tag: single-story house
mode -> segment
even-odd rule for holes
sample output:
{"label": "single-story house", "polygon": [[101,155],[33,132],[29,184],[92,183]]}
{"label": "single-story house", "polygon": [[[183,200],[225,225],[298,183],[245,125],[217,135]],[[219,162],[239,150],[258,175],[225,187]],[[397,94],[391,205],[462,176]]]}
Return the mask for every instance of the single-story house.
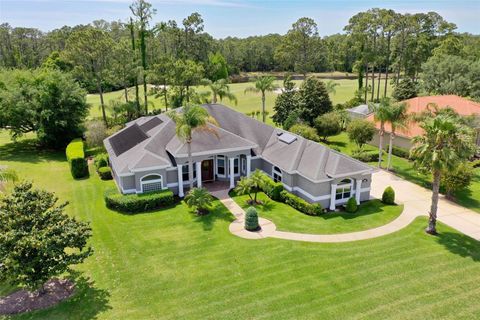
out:
{"label": "single-story house", "polygon": [[363,119],[367,117],[372,114],[372,112],[367,104],[362,104],[355,107],[347,109],[347,111],[351,119],[359,118]]}
{"label": "single-story house", "polygon": [[[401,101],[407,104],[407,109],[409,114],[419,114],[428,110],[429,105],[434,104],[440,108],[451,107],[459,114],[465,116],[476,116],[480,118],[480,104],[456,95],[440,95],[438,96],[429,96],[417,97]],[[397,128],[393,145],[406,149],[410,149],[412,145],[411,139],[416,136],[424,134],[423,129],[422,129],[417,122],[410,121],[406,129]],[[390,124],[386,123],[385,127],[384,144],[387,145],[390,138],[391,128]],[[379,139],[378,131],[370,143],[374,145],[378,145]],[[480,128],[477,128],[477,145],[480,145]],[[374,116],[373,114],[365,118],[368,120],[374,122]],[[380,129],[380,123],[375,123],[378,130]]]}
{"label": "single-story house", "polygon": [[[212,125],[218,134],[194,131],[191,147],[193,160],[193,172],[195,187],[214,181],[227,181],[232,189],[241,176],[248,176],[253,170],[260,169],[276,181],[283,183],[285,189],[311,202],[320,203],[323,207],[334,209],[336,205],[344,204],[350,197],[355,197],[358,203],[369,199],[372,174],[373,168],[334,150],[281,129],[267,125],[225,106],[218,104],[202,105],[218,123],[218,127]],[[169,188],[178,196],[183,197],[189,185],[187,144],[175,135],[175,123],[164,113],[156,116],[142,117],[127,124],[125,128],[104,140],[104,144],[109,155],[112,174],[121,193],[138,193]]]}

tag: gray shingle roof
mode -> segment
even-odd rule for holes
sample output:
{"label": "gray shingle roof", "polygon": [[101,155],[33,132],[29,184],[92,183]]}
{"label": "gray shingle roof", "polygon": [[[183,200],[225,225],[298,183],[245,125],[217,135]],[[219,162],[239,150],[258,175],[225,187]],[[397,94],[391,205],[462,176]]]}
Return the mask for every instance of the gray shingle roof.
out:
{"label": "gray shingle roof", "polygon": [[[235,150],[246,150],[251,149],[258,155],[289,174],[299,174],[312,181],[320,181],[344,175],[372,171],[371,167],[325,146],[296,135],[296,139],[289,144],[281,140],[279,134],[286,131],[265,124],[217,103],[203,106],[217,122],[219,126],[217,129],[218,137],[208,132],[194,132],[192,146],[192,155],[196,155],[224,153]],[[142,117],[133,122],[128,123],[126,128],[103,141],[110,156],[110,160],[118,174],[154,167],[162,167],[175,166],[174,157],[187,157],[187,145],[175,135],[175,123],[165,114],[151,117]],[[118,142],[122,137],[143,136],[147,137],[128,144],[131,148],[117,155],[113,150],[112,141]]]}
{"label": "gray shingle roof", "polygon": [[365,116],[367,116],[372,113],[372,112],[367,104],[362,104],[355,107],[347,109],[348,112],[350,112]]}

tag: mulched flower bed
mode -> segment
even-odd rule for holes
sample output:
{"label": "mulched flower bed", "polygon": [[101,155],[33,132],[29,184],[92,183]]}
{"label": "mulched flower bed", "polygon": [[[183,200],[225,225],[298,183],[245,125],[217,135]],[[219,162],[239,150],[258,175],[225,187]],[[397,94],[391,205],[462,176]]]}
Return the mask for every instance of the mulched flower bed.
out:
{"label": "mulched flower bed", "polygon": [[39,291],[31,292],[24,289],[14,292],[7,296],[0,298],[0,315],[12,315],[47,308],[55,305],[60,302],[69,298],[74,294],[74,283],[68,280],[51,279],[44,286],[44,293],[40,295]]}

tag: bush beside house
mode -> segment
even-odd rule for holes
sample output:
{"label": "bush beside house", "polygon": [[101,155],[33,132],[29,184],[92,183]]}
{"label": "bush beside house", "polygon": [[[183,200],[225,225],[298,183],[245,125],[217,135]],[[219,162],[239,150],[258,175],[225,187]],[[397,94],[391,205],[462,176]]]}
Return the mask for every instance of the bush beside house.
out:
{"label": "bush beside house", "polygon": [[388,186],[384,191],[382,195],[382,202],[386,204],[392,205],[395,204],[395,193],[392,187]]}
{"label": "bush beside house", "polygon": [[263,179],[262,190],[267,196],[273,200],[278,201],[282,201],[282,196],[281,194],[284,189],[283,184],[280,182],[275,182],[269,177],[265,174],[264,173]]}
{"label": "bush beside house", "polygon": [[113,210],[128,213],[136,213],[160,209],[174,204],[174,196],[172,190],[163,190],[159,192],[155,192],[142,194],[134,194],[124,195],[119,193],[117,189],[112,188],[107,190],[104,195],[105,202],[107,207]]}
{"label": "bush beside house", "polygon": [[312,204],[297,196],[286,191],[281,191],[281,195],[285,203],[298,210],[299,211],[308,215],[315,216],[320,215],[323,213],[323,209],[321,205],[319,204]]}
{"label": "bush beside house", "polygon": [[345,208],[345,210],[349,213],[354,213],[358,210],[358,206],[355,198],[353,197],[351,197],[347,202]]}
{"label": "bush beside house", "polygon": [[76,179],[82,178],[88,176],[88,164],[85,158],[84,145],[83,140],[79,138],[71,141],[67,146],[66,150],[66,154],[67,160],[69,164],[72,176]]}
{"label": "bush beside house", "polygon": [[99,175],[102,180],[110,180],[112,179],[112,175],[111,168],[107,166],[108,167],[100,167],[97,171]]}
{"label": "bush beside house", "polygon": [[352,157],[363,162],[374,162],[378,161],[379,157],[379,152],[377,151],[366,151],[361,149],[357,149],[352,152]]}

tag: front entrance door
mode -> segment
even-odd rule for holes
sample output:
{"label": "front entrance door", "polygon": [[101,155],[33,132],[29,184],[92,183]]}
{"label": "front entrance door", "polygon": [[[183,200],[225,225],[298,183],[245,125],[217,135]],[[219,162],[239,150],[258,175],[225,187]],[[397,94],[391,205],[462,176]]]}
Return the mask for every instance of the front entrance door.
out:
{"label": "front entrance door", "polygon": [[202,161],[201,169],[201,173],[202,181],[206,182],[210,181],[214,181],[214,164],[213,159],[208,159],[210,160],[206,160]]}

